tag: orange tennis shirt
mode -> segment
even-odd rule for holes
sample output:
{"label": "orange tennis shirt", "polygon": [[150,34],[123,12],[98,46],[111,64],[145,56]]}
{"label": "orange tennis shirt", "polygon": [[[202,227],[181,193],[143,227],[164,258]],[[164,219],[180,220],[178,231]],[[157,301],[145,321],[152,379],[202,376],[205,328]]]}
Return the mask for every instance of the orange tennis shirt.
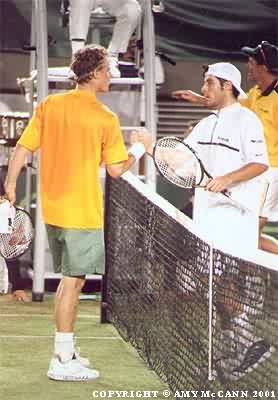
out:
{"label": "orange tennis shirt", "polygon": [[263,93],[257,85],[250,89],[250,90],[247,94],[248,97],[245,99],[240,99],[240,103],[254,112],[260,119],[262,123],[264,128],[264,132],[268,153],[270,164],[273,167],[277,168],[278,166],[278,97],[278,86],[277,81],[273,81],[275,82]]}
{"label": "orange tennis shirt", "polygon": [[125,147],[117,116],[98,100],[93,93],[76,89],[60,94],[50,95],[39,105],[29,123],[18,142],[22,146],[32,151],[40,149],[40,182],[42,210],[45,223],[66,228],[93,229],[103,227],[103,198],[99,174],[100,163],[111,164],[127,160],[128,156]]}

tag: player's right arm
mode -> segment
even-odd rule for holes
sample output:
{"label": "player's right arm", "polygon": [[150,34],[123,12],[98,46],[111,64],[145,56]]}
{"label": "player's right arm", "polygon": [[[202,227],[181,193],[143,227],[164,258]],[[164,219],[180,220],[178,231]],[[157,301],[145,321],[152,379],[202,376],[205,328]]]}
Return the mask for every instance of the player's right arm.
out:
{"label": "player's right arm", "polygon": [[124,172],[128,171],[131,166],[136,163],[136,158],[134,155],[130,154],[128,155],[128,159],[122,162],[116,163],[111,164],[106,166],[106,169],[109,175],[114,178],[120,177]]}
{"label": "player's right arm", "polygon": [[14,153],[12,158],[11,159],[9,164],[8,173],[4,185],[6,198],[9,200],[12,205],[15,203],[16,197],[16,182],[21,170],[23,167],[25,163],[25,161],[30,151],[24,147],[20,145],[17,145]]}
{"label": "player's right arm", "polygon": [[115,114],[111,116],[110,123],[110,129],[106,129],[103,140],[102,157],[102,161],[105,163],[108,174],[113,177],[116,178],[120,176],[125,172],[142,157],[145,153],[148,147],[151,142],[151,137],[149,133],[145,132],[140,136],[127,152],[125,147],[121,130],[118,118]]}
{"label": "player's right arm", "polygon": [[152,141],[151,135],[147,132],[143,132],[145,133],[140,133],[140,139],[138,138],[136,142],[133,143],[131,147],[128,151],[128,159],[124,161],[107,165],[106,168],[109,175],[116,178],[120,176],[130,168],[134,164],[142,157],[151,145]]}
{"label": "player's right arm", "polygon": [[16,185],[17,179],[28,155],[32,152],[36,151],[40,146],[42,113],[44,102],[41,102],[38,106],[19,140],[18,141],[13,155],[9,163],[8,171],[4,186],[5,190],[5,197],[9,200],[13,205],[16,199]]}

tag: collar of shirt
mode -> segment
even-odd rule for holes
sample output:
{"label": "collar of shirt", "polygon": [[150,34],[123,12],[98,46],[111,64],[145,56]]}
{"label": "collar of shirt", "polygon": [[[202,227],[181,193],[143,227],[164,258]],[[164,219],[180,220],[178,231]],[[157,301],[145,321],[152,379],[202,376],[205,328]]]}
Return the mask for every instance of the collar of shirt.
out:
{"label": "collar of shirt", "polygon": [[276,79],[263,91],[262,92],[258,85],[256,85],[256,89],[259,94],[259,95],[264,96],[269,96],[274,89],[277,93],[278,87],[278,80]]}
{"label": "collar of shirt", "polygon": [[236,102],[232,104],[222,108],[218,111],[216,115],[219,117],[225,114],[235,110],[241,107],[241,106],[239,102]]}
{"label": "collar of shirt", "polygon": [[87,96],[88,100],[90,100],[96,102],[98,102],[96,95],[97,94],[93,92],[88,90],[84,90],[76,88],[75,90],[74,88],[72,92],[77,95],[82,96],[84,98],[86,98]]}

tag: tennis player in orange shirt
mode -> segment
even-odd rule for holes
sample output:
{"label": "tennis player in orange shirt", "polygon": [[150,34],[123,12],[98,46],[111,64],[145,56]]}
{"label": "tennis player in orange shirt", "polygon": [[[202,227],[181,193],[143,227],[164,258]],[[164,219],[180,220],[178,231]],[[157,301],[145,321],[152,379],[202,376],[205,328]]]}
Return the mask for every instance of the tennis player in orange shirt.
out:
{"label": "tennis player in orange shirt", "polygon": [[[53,258],[55,270],[63,275],[56,294],[55,314],[56,328],[54,351],[47,374],[50,379],[65,381],[80,381],[97,378],[100,372],[90,368],[89,360],[80,356],[74,344],[74,326],[76,318],[79,296],[87,274],[104,274],[103,214],[102,195],[99,173],[100,164],[104,163],[109,174],[113,177],[118,177],[130,168],[145,152],[144,143],[136,142],[127,152],[124,143],[117,116],[96,98],[96,93],[108,91],[111,74],[106,50],[99,46],[89,46],[79,50],[74,54],[71,69],[77,84],[76,89],[60,94],[51,95],[39,104],[33,116],[17,144],[16,150],[10,164],[5,185],[6,196],[13,205],[16,199],[16,181],[28,153],[40,149],[40,186],[43,218],[46,225],[49,243]],[[141,142],[147,143],[147,133]]]}

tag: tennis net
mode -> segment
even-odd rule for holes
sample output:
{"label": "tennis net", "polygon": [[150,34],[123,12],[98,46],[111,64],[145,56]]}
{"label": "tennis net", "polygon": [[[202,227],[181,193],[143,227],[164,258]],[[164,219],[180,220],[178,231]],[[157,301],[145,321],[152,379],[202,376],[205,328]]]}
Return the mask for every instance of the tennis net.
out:
{"label": "tennis net", "polygon": [[108,177],[106,191],[106,275],[104,279],[103,304],[103,321],[112,321],[124,339],[132,344],[147,363],[169,386],[172,391],[197,390],[246,390],[252,398],[252,391],[260,391],[260,398],[278,397],[278,269],[277,257],[258,251],[244,257],[240,255],[236,257],[213,247],[201,238],[191,220],[158,195],[152,192],[132,174],[128,173],[117,181]]}

